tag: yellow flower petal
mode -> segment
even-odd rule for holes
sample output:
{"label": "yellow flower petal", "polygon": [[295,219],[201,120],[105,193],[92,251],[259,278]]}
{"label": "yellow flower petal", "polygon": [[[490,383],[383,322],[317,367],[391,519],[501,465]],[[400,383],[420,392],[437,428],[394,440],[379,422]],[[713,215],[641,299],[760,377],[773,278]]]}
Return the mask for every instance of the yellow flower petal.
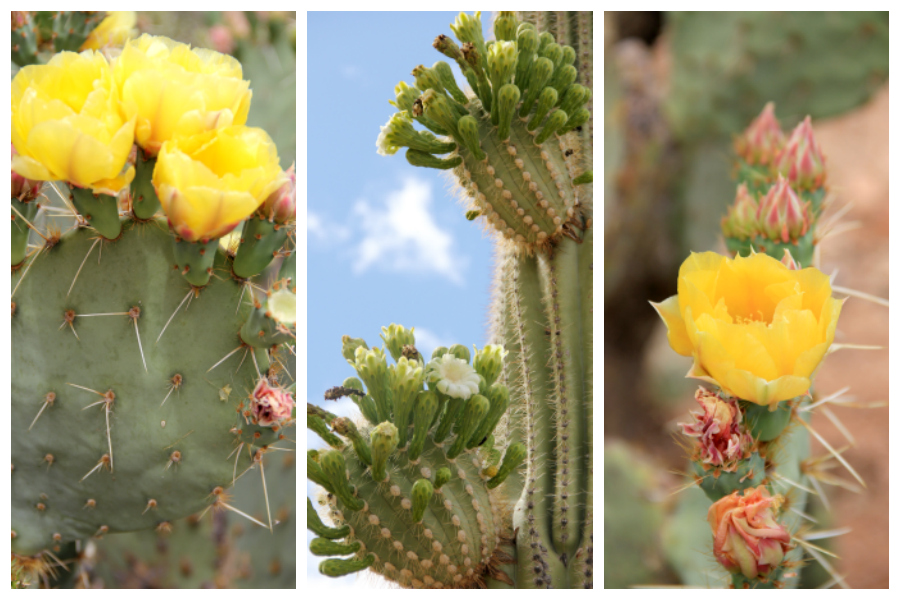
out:
{"label": "yellow flower petal", "polygon": [[693,347],[687,334],[684,321],[678,309],[678,296],[673,296],[660,303],[651,303],[665,323],[668,329],[668,339],[671,347],[678,353],[685,356],[691,356]]}

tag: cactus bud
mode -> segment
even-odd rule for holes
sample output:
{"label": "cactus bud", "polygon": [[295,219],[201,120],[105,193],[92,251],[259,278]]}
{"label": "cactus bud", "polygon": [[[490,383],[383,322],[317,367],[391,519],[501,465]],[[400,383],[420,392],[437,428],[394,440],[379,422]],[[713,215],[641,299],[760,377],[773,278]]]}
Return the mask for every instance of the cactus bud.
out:
{"label": "cactus bud", "polygon": [[394,422],[399,432],[399,447],[404,448],[406,444],[409,424],[415,398],[422,387],[424,378],[424,370],[416,360],[410,360],[405,357],[401,357],[396,364],[389,367],[389,380],[393,395],[393,404]]}
{"label": "cactus bud", "polygon": [[419,479],[413,485],[411,490],[412,512],[412,516],[413,522],[418,523],[422,521],[425,511],[434,493],[434,488],[431,482],[426,479]]}
{"label": "cactus bud", "polygon": [[467,448],[473,448],[487,441],[487,439],[493,432],[509,405],[509,391],[506,385],[501,384],[497,384],[487,389],[487,396],[490,402],[490,406],[486,415],[474,433],[467,442]]}
{"label": "cactus bud", "polygon": [[[351,365],[355,365],[355,354],[357,348],[361,347],[367,350],[369,349],[364,339],[360,338],[352,338],[345,334],[342,338],[342,355]],[[362,387],[358,388],[362,391]]]}
{"label": "cactus bud", "polygon": [[375,403],[379,422],[389,420],[392,408],[392,395],[388,379],[388,371],[386,358],[382,350],[378,348],[369,350],[361,346],[356,348],[355,355],[355,366],[358,374],[365,384]]}
{"label": "cactus bud", "polygon": [[319,572],[323,575],[331,577],[337,577],[364,570],[371,566],[375,561],[375,554],[368,554],[365,558],[360,560],[354,559],[330,559],[323,561],[319,564]]}
{"label": "cactus bud", "polygon": [[472,43],[478,50],[482,57],[485,55],[486,50],[483,36],[481,20],[480,21],[481,12],[477,11],[474,15],[469,15],[463,12],[460,13],[455,21],[450,27],[454,34],[460,41]]}
{"label": "cactus bud", "polygon": [[787,552],[791,547],[791,536],[785,527],[776,521],[775,515],[784,499],[779,495],[771,497],[764,485],[729,495],[714,503],[708,511],[708,520],[714,536],[713,551],[718,562],[729,572],[742,574],[748,580],[763,580],[780,566]]}
{"label": "cactus bud", "polygon": [[438,158],[428,153],[416,150],[410,149],[405,154],[407,161],[413,166],[431,168],[442,170],[452,169],[458,166],[462,163],[462,158],[458,156],[445,159]]}
{"label": "cactus bud", "polygon": [[251,394],[251,413],[254,423],[262,427],[270,427],[274,425],[280,425],[291,419],[292,410],[294,406],[294,401],[290,392],[285,389],[269,384],[268,378],[262,377]]}
{"label": "cactus bud", "polygon": [[388,459],[397,447],[399,437],[397,427],[392,423],[385,421],[376,426],[372,431],[370,440],[371,444],[373,462],[372,465],[372,475],[376,482],[383,482],[387,476],[386,467]]}
{"label": "cactus bud", "polygon": [[589,120],[591,116],[589,110],[584,107],[580,107],[573,113],[568,113],[570,116],[565,122],[563,126],[559,128],[558,133],[560,136],[581,126]]}
{"label": "cactus bud", "polygon": [[760,229],[769,239],[786,243],[790,241],[795,241],[807,234],[811,220],[808,203],[802,202],[792,188],[789,182],[780,174],[777,181],[769,190],[765,197],[760,200],[757,212],[757,219]]}
{"label": "cactus bud", "polygon": [[345,525],[341,527],[337,528],[330,527],[321,521],[321,519],[312,504],[311,500],[307,497],[307,528],[321,538],[330,539],[337,539],[345,537],[350,533],[350,527]]}
{"label": "cactus bud", "polygon": [[519,116],[523,118],[528,116],[550,78],[553,72],[553,62],[543,56],[535,60],[529,76],[527,92],[519,112]]}
{"label": "cactus bud", "polygon": [[[25,203],[29,202],[34,199],[39,195],[43,182],[29,179],[19,174],[15,171],[11,169],[11,197]],[[11,150],[13,158],[19,154],[11,142]]]}
{"label": "cactus bud", "polygon": [[502,41],[515,41],[517,29],[519,24],[514,12],[510,11],[500,11],[494,22],[494,31],[496,39]]}
{"label": "cactus bud", "polygon": [[310,549],[311,553],[317,556],[345,555],[354,554],[359,551],[361,545],[358,541],[348,544],[346,544],[322,538],[314,538],[310,544]]}
{"label": "cactus bud", "polygon": [[747,163],[753,165],[767,165],[773,162],[778,152],[784,144],[785,137],[775,116],[774,109],[774,103],[768,102],[758,117],[752,121],[749,127],[739,136],[734,140],[734,147],[737,154]]}
{"label": "cactus bud", "polygon": [[516,106],[520,98],[520,92],[517,86],[510,84],[505,84],[498,93],[495,104],[495,112],[498,116],[498,138],[502,141],[508,140],[510,136],[510,130],[515,111]]}
{"label": "cactus bud", "polygon": [[475,349],[475,357],[472,365],[478,374],[484,377],[486,386],[491,386],[496,380],[502,369],[504,359],[508,353],[502,345],[486,345],[480,350]]}
{"label": "cactus bud", "polygon": [[536,31],[531,28],[522,28],[520,25],[517,35],[517,40],[518,58],[514,80],[517,86],[524,92],[528,86],[531,69],[534,62],[538,43],[538,37]]}
{"label": "cactus bud", "polygon": [[486,484],[489,489],[494,489],[504,481],[524,460],[527,454],[526,446],[518,441],[508,447],[505,453],[501,464],[496,474]]}
{"label": "cactus bud", "polygon": [[574,83],[577,78],[577,69],[572,65],[563,65],[555,70],[548,85],[556,89],[559,94],[559,97],[563,97],[568,88]]}
{"label": "cactus bud", "polygon": [[319,451],[315,450],[309,450],[307,453],[307,478],[311,481],[321,486],[329,492],[334,493],[333,487],[326,476],[319,463]]}
{"label": "cactus bud", "polygon": [[443,355],[448,353],[449,352],[448,348],[441,346],[440,346],[433,351],[431,358],[433,359],[442,357]]}
{"label": "cactus bud", "polygon": [[[548,58],[556,70],[560,65],[562,60],[563,52],[562,47],[554,41],[550,41],[549,43],[543,44],[539,50],[539,55],[543,57]],[[549,39],[553,40],[552,35]]]}
{"label": "cactus bud", "polygon": [[332,426],[335,432],[351,440],[354,449],[360,461],[368,465],[372,465],[371,451],[366,441],[351,420],[345,417],[340,417],[332,420]]}
{"label": "cactus bud", "polygon": [[811,123],[811,119],[808,115],[793,131],[776,159],[776,168],[779,173],[787,177],[791,184],[802,190],[814,191],[820,188],[824,184],[826,176],[822,151],[814,136]]}
{"label": "cactus bud", "polygon": [[468,442],[480,425],[488,411],[490,405],[488,399],[481,395],[477,394],[472,396],[466,404],[459,427],[456,439],[446,454],[448,459],[455,459],[466,447]]}
{"label": "cactus bud", "polygon": [[495,126],[499,124],[499,114],[497,108],[500,90],[510,81],[515,71],[517,58],[516,42],[508,41],[498,41],[490,47],[487,56],[492,89],[495,98],[491,112],[491,121]]}
{"label": "cactus bud", "polygon": [[449,348],[448,352],[458,358],[468,363],[470,362],[471,356],[470,352],[467,347],[461,344],[454,344]]}
{"label": "cactus bud", "polygon": [[[558,92],[553,87],[546,87],[541,91],[537,106],[533,116],[526,126],[529,131],[534,131],[543,121],[548,112],[553,108],[557,101],[558,97]],[[562,125],[565,121],[565,119],[557,127]],[[568,117],[563,112],[564,117]]]}
{"label": "cactus bud", "polygon": [[442,61],[437,61],[432,65],[432,70],[439,78],[441,84],[446,92],[457,102],[463,106],[469,101],[457,84],[450,65]]}
{"label": "cactus bud", "polygon": [[464,60],[462,53],[453,39],[443,34],[438,35],[433,43],[433,47],[444,55],[457,61]]}
{"label": "cactus bud", "polygon": [[[543,144],[550,136],[565,125],[568,119],[568,115],[564,112],[560,110],[555,110],[546,121],[541,131],[535,138],[535,144]],[[552,88],[546,88],[545,91],[556,91]]]}
{"label": "cactus bud", "polygon": [[753,440],[742,423],[742,415],[735,399],[726,399],[717,394],[700,387],[695,394],[695,399],[702,407],[702,412],[691,412],[695,422],[678,424],[685,435],[699,439],[697,461],[720,468],[725,471],[735,471],[738,461],[749,456]]}
{"label": "cactus bud", "polygon": [[399,360],[402,355],[402,348],[406,345],[415,345],[414,328],[407,330],[404,326],[391,323],[390,327],[382,327],[380,336],[391,355],[395,361]]}
{"label": "cactus bud", "polygon": [[466,149],[474,155],[477,160],[483,161],[487,156],[481,147],[480,139],[477,122],[471,115],[465,115],[458,122],[458,126],[460,133],[462,142]]}
{"label": "cactus bud", "polygon": [[728,209],[728,213],[722,220],[721,225],[723,233],[726,238],[733,238],[744,240],[756,235],[758,228],[757,214],[759,206],[752,194],[748,190],[746,184],[739,184],[734,202]]}
{"label": "cactus bud", "polygon": [[448,467],[442,467],[437,470],[435,474],[434,485],[434,489],[438,490],[444,485],[450,481],[452,477],[452,473]]}
{"label": "cactus bud", "polygon": [[439,358],[431,359],[426,368],[426,377],[428,381],[436,384],[436,388],[441,392],[453,398],[467,399],[478,391],[479,380],[474,368],[469,365],[467,361],[448,352]]}
{"label": "cactus bud", "polygon": [[408,450],[409,460],[414,461],[421,455],[428,432],[432,425],[439,406],[438,396],[435,392],[422,390],[418,393],[416,397],[413,409],[413,437]]}
{"label": "cactus bud", "polygon": [[566,45],[562,47],[563,53],[561,61],[563,65],[573,65],[577,56],[575,49],[570,46]]}
{"label": "cactus bud", "polygon": [[365,504],[363,500],[355,496],[353,491],[347,480],[347,472],[345,460],[340,451],[336,450],[330,450],[320,455],[319,459],[319,463],[325,476],[333,488],[333,492],[348,509],[355,511],[361,510]]}
{"label": "cactus bud", "polygon": [[457,124],[459,117],[447,96],[432,89],[428,89],[422,94],[421,98],[425,115],[439,124],[439,126],[448,131],[457,139],[460,139]]}
{"label": "cactus bud", "polygon": [[781,262],[791,270],[799,270],[802,268],[795,260],[792,254],[788,248],[784,248],[784,254],[781,260]]}
{"label": "cactus bud", "polygon": [[282,224],[296,220],[296,177],[295,166],[293,163],[284,173],[286,180],[281,186],[268,196],[256,213],[263,217],[272,220],[278,224]]}

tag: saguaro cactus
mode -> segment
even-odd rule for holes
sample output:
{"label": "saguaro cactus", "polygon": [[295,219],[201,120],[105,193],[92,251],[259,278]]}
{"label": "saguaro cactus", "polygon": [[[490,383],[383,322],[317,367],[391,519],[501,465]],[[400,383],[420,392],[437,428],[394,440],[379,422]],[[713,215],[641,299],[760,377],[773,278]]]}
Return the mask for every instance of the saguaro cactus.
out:
{"label": "saguaro cactus", "polygon": [[[591,109],[592,13],[499,13],[494,23],[494,40],[485,41],[480,14],[461,14],[450,27],[458,40],[439,34],[433,46],[459,66],[472,90],[462,93],[446,61],[413,68],[414,85],[401,81],[392,104],[399,110],[383,128],[376,144],[381,154],[394,154],[403,146],[412,165],[451,170],[467,205],[467,219],[482,218],[497,240],[497,269],[491,326],[492,346],[477,352],[471,364],[466,348],[439,349],[425,367],[425,380],[437,387],[419,393],[410,412],[399,372],[408,372],[407,347],[394,340],[399,332],[385,328],[385,346],[399,363],[386,367],[385,352],[345,338],[345,357],[352,361],[369,393],[354,378],[343,383],[373,428],[349,433],[338,420],[313,408],[309,426],[337,449],[309,456],[309,478],[327,489],[335,529],[319,522],[312,512],[310,528],[336,538],[349,536],[344,552],[355,557],[325,561],[320,569],[327,575],[339,575],[369,567],[406,587],[468,587],[589,588],[593,586],[592,443],[592,113]],[[463,376],[467,368],[480,376],[469,391],[440,381]],[[353,439],[353,453],[329,429]],[[371,447],[371,476],[367,472],[365,444]],[[406,431],[411,411],[414,430],[411,443]],[[524,459],[524,476],[514,468]],[[416,130],[414,120],[431,131]],[[447,531],[447,516],[456,529]]]}

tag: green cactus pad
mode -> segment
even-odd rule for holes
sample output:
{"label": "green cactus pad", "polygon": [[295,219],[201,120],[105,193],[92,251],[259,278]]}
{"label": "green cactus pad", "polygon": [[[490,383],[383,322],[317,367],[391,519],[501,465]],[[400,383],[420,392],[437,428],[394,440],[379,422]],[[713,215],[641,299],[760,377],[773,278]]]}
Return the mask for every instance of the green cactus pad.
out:
{"label": "green cactus pad", "polygon": [[747,459],[741,460],[735,472],[716,472],[715,468],[706,469],[701,463],[693,463],[693,467],[697,476],[701,478],[700,487],[713,502],[736,491],[758,486],[766,478],[765,461],[755,452]]}
{"label": "green cactus pad", "polygon": [[[85,262],[96,236],[86,228],[66,234],[52,250],[41,254],[28,271],[14,274],[17,309],[12,320],[12,504],[13,552],[30,555],[50,545],[56,532],[64,543],[104,531],[113,532],[152,528],[196,512],[213,502],[211,492],[218,486],[226,487],[252,463],[250,448],[277,441],[279,432],[247,424],[246,400],[258,379],[257,366],[264,375],[269,365],[265,352],[242,349],[237,335],[247,311],[239,308],[240,288],[234,281],[215,278],[197,295],[171,266],[174,262],[170,236],[161,223],[126,224],[120,239],[112,243],[101,241],[102,249]],[[104,395],[111,389],[115,396],[107,415]],[[101,461],[112,445],[111,470]],[[136,319],[126,314],[134,307],[141,309]],[[219,254],[216,265],[224,265],[225,257]]]}

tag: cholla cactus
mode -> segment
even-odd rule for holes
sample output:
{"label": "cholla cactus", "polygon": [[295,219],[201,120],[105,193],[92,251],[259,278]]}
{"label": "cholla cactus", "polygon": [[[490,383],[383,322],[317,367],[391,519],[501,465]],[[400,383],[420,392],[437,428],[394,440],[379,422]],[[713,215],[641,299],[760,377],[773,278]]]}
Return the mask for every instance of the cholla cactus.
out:
{"label": "cholla cactus", "polygon": [[[654,306],[667,326],[670,345],[677,353],[694,358],[688,376],[705,382],[695,396],[704,409],[682,428],[688,438],[694,481],[714,503],[708,512],[714,558],[731,574],[733,587],[783,587],[796,581],[803,549],[833,572],[816,547],[807,542],[799,521],[810,486],[818,490],[814,466],[820,459],[810,459],[809,434],[813,435],[861,482],[857,474],[809,424],[811,411],[821,403],[813,400],[813,377],[825,356],[836,348],[835,331],[844,300],[833,297],[830,278],[814,267],[815,230],[824,197],[825,165],[807,117],[785,141],[770,103],[735,143],[739,155],[737,199],[721,223],[728,247],[735,255],[733,259],[713,252],[694,253],[682,264],[678,277],[678,295]],[[778,509],[784,504],[791,506],[793,514]]]}
{"label": "cholla cactus", "polygon": [[[323,573],[337,575],[369,567],[406,587],[460,587],[589,588],[593,587],[592,450],[592,118],[591,105],[592,13],[499,13],[494,24],[494,40],[485,40],[480,13],[460,15],[450,27],[457,40],[439,34],[433,47],[458,65],[470,89],[463,91],[445,60],[412,69],[413,83],[399,82],[391,104],[396,108],[375,142],[381,154],[394,154],[403,146],[410,164],[450,171],[467,205],[467,219],[481,218],[497,240],[498,263],[490,345],[472,355],[463,345],[439,349],[423,369],[428,392],[420,392],[414,403],[412,440],[404,451],[405,395],[395,388],[401,365],[387,368],[385,352],[346,337],[343,355],[355,366],[368,391],[353,377],[339,389],[349,393],[373,428],[362,426],[351,453],[347,446],[310,457],[312,480],[333,488],[331,503],[335,529],[349,524],[348,546],[341,549],[355,558],[322,562]],[[397,333],[389,328],[384,344],[396,360]],[[372,448],[371,476],[366,470],[362,441]],[[323,530],[312,515],[310,529],[344,537],[335,531]],[[449,519],[455,528],[439,532],[434,526]],[[515,468],[524,459],[524,475]]]}
{"label": "cholla cactus", "polygon": [[[12,561],[24,569],[29,583],[48,585],[56,566],[83,558],[87,540],[134,530],[170,531],[178,520],[208,508],[242,511],[227,501],[225,491],[250,470],[262,472],[262,455],[294,441],[284,433],[293,422],[293,391],[287,388],[293,367],[295,281],[293,183],[281,168],[274,144],[264,131],[244,126],[251,95],[237,60],[165,38],[146,35],[126,43],[122,52],[61,52],[17,72],[12,85],[12,375]],[[220,248],[220,238],[249,218],[242,231],[252,240]],[[106,46],[118,39],[112,24],[96,43]],[[270,513],[255,526],[274,527]],[[23,21],[44,19],[40,13],[23,15]],[[265,475],[257,493],[265,498]]]}

